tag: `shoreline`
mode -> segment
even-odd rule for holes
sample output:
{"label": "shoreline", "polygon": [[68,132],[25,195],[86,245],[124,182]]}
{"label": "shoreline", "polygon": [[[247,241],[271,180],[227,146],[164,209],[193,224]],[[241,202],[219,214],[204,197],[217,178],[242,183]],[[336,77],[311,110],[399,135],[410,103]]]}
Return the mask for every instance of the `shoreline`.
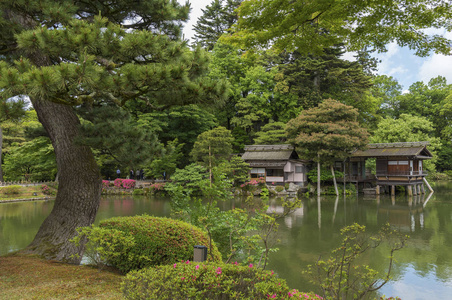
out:
{"label": "shoreline", "polygon": [[53,200],[57,197],[40,197],[38,198],[26,198],[16,199],[4,200],[0,200],[0,204],[3,203],[11,203],[18,202],[35,201],[41,200],[45,201],[49,200]]}

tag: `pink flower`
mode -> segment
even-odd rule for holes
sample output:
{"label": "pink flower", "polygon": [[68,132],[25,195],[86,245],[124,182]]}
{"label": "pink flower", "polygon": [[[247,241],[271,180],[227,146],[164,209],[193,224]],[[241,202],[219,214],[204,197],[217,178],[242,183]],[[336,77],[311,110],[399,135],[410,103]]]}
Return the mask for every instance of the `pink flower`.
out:
{"label": "pink flower", "polygon": [[185,278],[186,277],[182,277],[181,280],[184,280]]}
{"label": "pink flower", "polygon": [[238,262],[236,260],[234,264],[237,265],[238,265]]}
{"label": "pink flower", "polygon": [[198,270],[199,269],[199,265],[196,265],[195,269]]}
{"label": "pink flower", "polygon": [[270,297],[272,298],[276,298],[276,294],[274,294]]}
{"label": "pink flower", "polygon": [[191,262],[188,260],[184,263],[189,264]]}
{"label": "pink flower", "polygon": [[251,269],[253,266],[253,264],[250,263],[249,266]]}
{"label": "pink flower", "polygon": [[176,262],[173,266],[175,269],[177,266]]}
{"label": "pink flower", "polygon": [[221,268],[222,267],[219,267],[216,269],[216,273],[219,275],[222,273]]}

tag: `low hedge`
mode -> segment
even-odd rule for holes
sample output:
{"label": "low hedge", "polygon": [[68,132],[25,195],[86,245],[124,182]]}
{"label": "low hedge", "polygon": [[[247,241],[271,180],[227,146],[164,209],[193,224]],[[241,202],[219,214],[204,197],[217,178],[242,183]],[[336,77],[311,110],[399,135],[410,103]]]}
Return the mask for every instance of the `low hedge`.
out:
{"label": "low hedge", "polygon": [[310,293],[303,293],[296,290],[290,290],[284,280],[279,278],[272,272],[256,268],[252,265],[242,266],[235,264],[229,264],[209,262],[205,263],[199,263],[186,261],[169,265],[155,267],[131,272],[126,276],[121,285],[121,289],[126,299],[274,299],[323,299],[317,295]]}
{"label": "low hedge", "polygon": [[[209,237],[205,232],[198,228],[182,221],[166,218],[154,217],[146,215],[141,216],[123,217],[111,218],[100,222],[99,227],[103,230],[120,231],[123,237],[132,238],[133,243],[127,242],[123,244],[120,242],[115,244],[115,255],[111,255],[106,258],[107,264],[111,265],[125,273],[137,269],[164,264],[171,264],[183,260],[193,260],[194,245],[206,245],[209,249]],[[221,261],[221,255],[213,241],[209,252],[208,259],[212,261]],[[111,242],[107,233],[105,237],[106,242]],[[103,243],[100,238],[96,241]],[[108,244],[102,247],[108,247]]]}

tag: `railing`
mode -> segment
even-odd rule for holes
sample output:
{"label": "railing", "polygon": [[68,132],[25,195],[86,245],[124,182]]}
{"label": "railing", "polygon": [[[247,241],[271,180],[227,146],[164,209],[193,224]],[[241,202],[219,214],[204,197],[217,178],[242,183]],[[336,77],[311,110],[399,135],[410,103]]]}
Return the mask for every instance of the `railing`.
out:
{"label": "railing", "polygon": [[397,172],[377,172],[376,176],[381,177],[390,176],[388,177],[395,176],[426,176],[428,175],[427,172],[421,171],[399,171]]}
{"label": "railing", "polygon": [[42,185],[43,184],[53,183],[55,181],[43,181],[37,182],[39,181],[34,182],[26,181],[17,181],[1,182],[0,180],[0,187],[5,186],[15,185],[28,186]]}

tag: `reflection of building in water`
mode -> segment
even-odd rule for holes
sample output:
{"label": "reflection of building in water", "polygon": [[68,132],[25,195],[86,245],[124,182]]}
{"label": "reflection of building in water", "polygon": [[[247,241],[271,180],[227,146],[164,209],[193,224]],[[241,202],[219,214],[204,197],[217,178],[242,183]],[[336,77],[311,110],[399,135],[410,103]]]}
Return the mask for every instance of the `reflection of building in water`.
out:
{"label": "reflection of building in water", "polygon": [[[297,218],[302,218],[304,214],[303,206],[299,207],[301,208],[298,208],[284,218],[284,222],[285,224],[288,228],[292,228],[292,224],[294,223]],[[272,201],[269,205],[268,210],[267,208],[267,213],[275,213],[281,215],[285,212],[284,207],[281,205],[276,203],[276,201]]]}
{"label": "reflection of building in water", "polygon": [[419,196],[410,197],[407,204],[404,205],[399,202],[396,203],[393,199],[392,203],[378,204],[378,216],[383,218],[389,222],[390,225],[402,231],[409,232],[414,232],[417,230],[423,230],[425,225],[424,222],[424,195]]}

